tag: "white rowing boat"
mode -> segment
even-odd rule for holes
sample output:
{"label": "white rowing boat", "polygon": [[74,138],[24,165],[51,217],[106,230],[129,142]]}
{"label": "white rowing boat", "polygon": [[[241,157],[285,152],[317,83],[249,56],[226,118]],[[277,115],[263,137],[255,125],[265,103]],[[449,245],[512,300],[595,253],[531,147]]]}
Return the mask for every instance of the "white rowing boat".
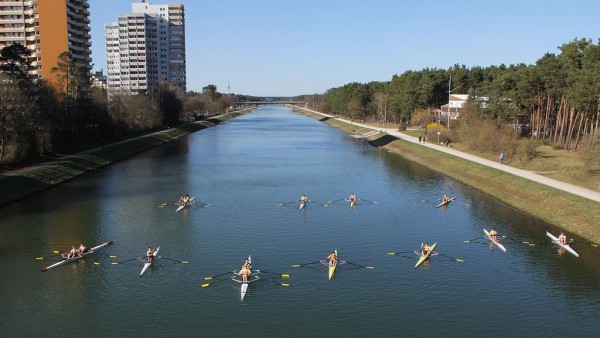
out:
{"label": "white rowing boat", "polygon": [[548,232],[546,232],[547,237],[549,237],[552,241],[554,243],[567,251],[577,257],[579,257],[579,254],[567,244],[562,244],[559,239]]}
{"label": "white rowing boat", "polygon": [[154,262],[157,258],[157,254],[160,248],[161,247],[157,247],[157,248],[154,252],[152,261],[148,262],[147,261],[145,262],[143,267],[140,273],[140,278],[144,273]]}
{"label": "white rowing boat", "polygon": [[50,269],[64,264],[82,259],[85,256],[91,254],[104,247],[112,244],[114,242],[111,240],[107,242],[91,248],[86,250],[81,255],[77,255],[71,258],[64,258],[58,262],[51,265],[41,270],[43,272],[45,272]]}
{"label": "white rowing boat", "polygon": [[[237,274],[232,277],[232,280],[237,281],[235,282],[241,283],[240,292],[240,298],[242,302],[246,294],[250,283],[257,281],[257,280],[261,278],[257,275],[261,272],[258,270],[251,271],[251,273],[248,277],[248,278],[247,282],[243,282],[243,276],[242,279],[237,279],[236,276],[240,276],[241,278],[241,271],[243,270],[241,270],[237,272],[233,271]],[[248,259],[249,263],[252,264],[251,256],[249,254]]]}
{"label": "white rowing boat", "polygon": [[299,210],[301,210],[306,206],[306,202],[300,202]]}
{"label": "white rowing boat", "polygon": [[452,197],[454,198],[451,198],[448,200],[437,205],[436,208],[447,205],[452,201],[453,201],[457,198],[456,197]]}
{"label": "white rowing boat", "polygon": [[489,239],[504,252],[506,252],[507,251],[505,247],[496,239],[492,238],[493,237],[489,235],[491,234],[485,229],[483,229],[485,236]]}
{"label": "white rowing boat", "polygon": [[188,203],[187,204],[179,205],[180,206],[176,209],[176,213],[177,212],[183,209],[188,206],[193,204],[195,197],[191,197]]}

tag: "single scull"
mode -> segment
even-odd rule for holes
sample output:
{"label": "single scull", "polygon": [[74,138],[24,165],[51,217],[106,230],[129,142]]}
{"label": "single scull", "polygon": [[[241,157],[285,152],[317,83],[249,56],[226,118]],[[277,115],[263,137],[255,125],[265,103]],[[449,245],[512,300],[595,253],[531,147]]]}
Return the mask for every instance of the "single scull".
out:
{"label": "single scull", "polygon": [[153,258],[152,261],[148,262],[148,261],[145,262],[143,267],[140,273],[140,278],[144,273],[154,262],[157,258],[157,254],[160,248],[161,247],[157,247],[153,254]]}
{"label": "single scull", "polygon": [[492,238],[489,233],[486,229],[483,229],[485,236],[489,239],[504,252],[506,252],[507,251],[505,247],[496,239]]}
{"label": "single scull", "polygon": [[433,252],[433,251],[437,245],[437,243],[435,243],[430,247],[430,251],[426,254],[421,256],[415,266],[415,268],[416,268],[424,262]]}
{"label": "single scull", "polygon": [[570,253],[577,257],[580,255],[567,244],[562,244],[559,239],[548,232],[546,232],[546,234],[552,241],[552,242],[556,244]]}

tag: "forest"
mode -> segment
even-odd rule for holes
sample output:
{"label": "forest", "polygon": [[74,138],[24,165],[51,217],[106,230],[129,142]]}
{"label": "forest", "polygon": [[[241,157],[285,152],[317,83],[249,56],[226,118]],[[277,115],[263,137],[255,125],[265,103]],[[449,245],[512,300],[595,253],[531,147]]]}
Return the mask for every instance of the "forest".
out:
{"label": "forest", "polygon": [[[396,123],[402,129],[408,126],[418,126],[424,129],[424,137],[441,131],[443,140],[451,142],[460,142],[476,152],[506,152],[524,161],[536,156],[535,149],[538,143],[550,144],[559,148],[581,152],[589,162],[598,164],[600,153],[598,126],[600,115],[600,46],[589,39],[576,39],[558,47],[558,54],[546,53],[533,65],[519,64],[469,68],[457,64],[447,69],[426,68],[419,71],[409,70],[400,75],[393,75],[389,82],[351,83],[332,89],[321,95],[304,95],[295,99],[304,99],[308,106],[323,112],[359,120]],[[450,94],[467,94],[469,98],[456,120],[448,120],[439,108],[448,103]]]}

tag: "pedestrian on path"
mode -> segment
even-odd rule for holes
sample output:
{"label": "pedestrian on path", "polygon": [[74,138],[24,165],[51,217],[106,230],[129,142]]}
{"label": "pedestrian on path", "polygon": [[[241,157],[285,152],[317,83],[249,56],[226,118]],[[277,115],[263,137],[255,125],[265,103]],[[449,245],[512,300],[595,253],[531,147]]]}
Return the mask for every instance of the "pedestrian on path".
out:
{"label": "pedestrian on path", "polygon": [[502,165],[504,161],[504,156],[503,152],[501,152],[499,158],[500,164]]}
{"label": "pedestrian on path", "polygon": [[422,137],[420,136],[418,137],[419,143],[421,143]]}

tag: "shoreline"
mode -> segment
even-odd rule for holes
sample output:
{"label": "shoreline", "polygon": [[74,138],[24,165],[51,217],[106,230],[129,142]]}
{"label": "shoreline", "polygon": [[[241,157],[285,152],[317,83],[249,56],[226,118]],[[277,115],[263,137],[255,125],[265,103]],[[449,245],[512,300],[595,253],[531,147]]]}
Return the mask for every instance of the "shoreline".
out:
{"label": "shoreline", "polygon": [[[600,223],[600,204],[596,201],[563,191],[527,178],[520,177],[484,164],[475,163],[467,159],[443,152],[432,147],[416,144],[403,138],[396,137],[380,129],[380,131],[365,138],[372,146],[379,147],[413,162],[417,163],[451,178],[472,188],[487,194],[525,213],[563,230],[595,243],[600,242],[600,235],[597,230]],[[358,129],[362,126],[345,121],[301,107],[294,107],[294,109],[348,133]],[[377,128],[369,127],[377,132]]]}
{"label": "shoreline", "polygon": [[198,131],[215,126],[228,120],[237,117],[257,108],[251,107],[223,114],[203,120],[183,124],[176,127],[113,143],[105,146],[87,150],[76,154],[68,155],[56,160],[27,167],[16,170],[8,170],[0,174],[0,207],[16,202],[36,193],[46,190],[77,177],[94,171],[138,154],[153,148],[189,135]]}

